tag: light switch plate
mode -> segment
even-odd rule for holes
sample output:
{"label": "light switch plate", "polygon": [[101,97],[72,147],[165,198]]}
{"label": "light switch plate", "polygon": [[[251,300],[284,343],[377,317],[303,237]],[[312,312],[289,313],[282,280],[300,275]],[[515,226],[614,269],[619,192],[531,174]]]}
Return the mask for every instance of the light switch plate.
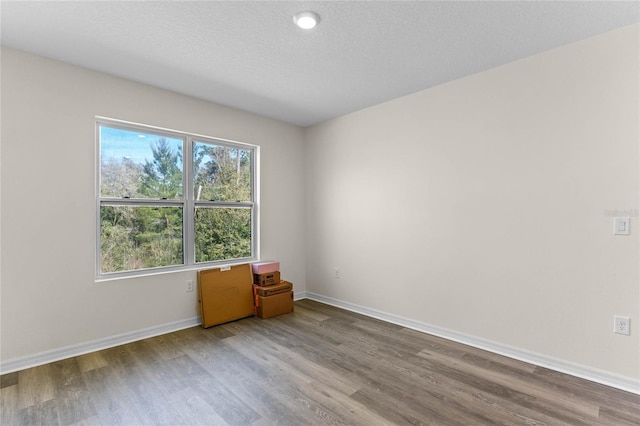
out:
{"label": "light switch plate", "polygon": [[615,217],[614,220],[614,234],[617,235],[628,235],[631,233],[629,232],[630,218],[628,217]]}

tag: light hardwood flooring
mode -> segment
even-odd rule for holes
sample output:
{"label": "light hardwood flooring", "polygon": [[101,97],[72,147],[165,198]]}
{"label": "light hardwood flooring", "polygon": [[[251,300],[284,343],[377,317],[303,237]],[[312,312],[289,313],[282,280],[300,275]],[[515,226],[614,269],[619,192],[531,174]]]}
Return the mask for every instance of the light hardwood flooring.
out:
{"label": "light hardwood flooring", "polygon": [[321,425],[376,425],[399,424],[474,425],[640,425],[640,396],[625,392],[421,333],[308,300],[296,301],[294,313],[266,320],[249,318],[208,329],[196,327],[1,376],[1,425],[11,425]]}

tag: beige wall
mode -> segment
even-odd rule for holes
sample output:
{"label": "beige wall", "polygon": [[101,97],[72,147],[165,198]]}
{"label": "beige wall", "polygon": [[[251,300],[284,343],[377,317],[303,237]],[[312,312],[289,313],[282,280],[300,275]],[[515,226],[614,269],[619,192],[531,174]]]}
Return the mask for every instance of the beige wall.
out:
{"label": "beige wall", "polygon": [[[320,124],[307,130],[307,291],[567,362],[636,379],[640,377],[639,219],[636,212],[639,207],[639,29],[636,25],[528,58]],[[632,236],[612,236],[613,222],[605,210],[632,210]],[[623,336],[612,333],[614,313],[632,317],[632,336]],[[341,277],[335,280],[334,267],[341,268]]]}
{"label": "beige wall", "polygon": [[294,126],[143,85],[4,48],[1,57],[2,173],[1,353],[3,361],[196,317],[196,292],[185,293],[185,280],[195,278],[194,271],[95,283],[95,115],[103,116],[261,145],[261,254],[263,259],[280,260],[283,277],[293,282],[298,293],[305,290],[303,159],[302,129]]}

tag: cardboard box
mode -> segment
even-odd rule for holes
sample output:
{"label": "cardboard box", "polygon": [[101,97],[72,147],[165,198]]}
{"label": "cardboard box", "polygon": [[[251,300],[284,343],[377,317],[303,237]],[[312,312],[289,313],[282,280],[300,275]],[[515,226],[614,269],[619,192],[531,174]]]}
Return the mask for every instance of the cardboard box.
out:
{"label": "cardboard box", "polygon": [[269,296],[257,296],[256,316],[265,319],[292,312],[294,308],[293,297],[293,291],[288,291],[286,292]]}
{"label": "cardboard box", "polygon": [[266,286],[279,284],[281,280],[279,271],[274,271],[276,272],[272,272],[260,274],[254,274],[254,284],[262,286]]}
{"label": "cardboard box", "polygon": [[252,270],[254,274],[261,274],[279,271],[280,267],[279,266],[279,262],[266,261],[268,262],[260,262],[252,264]]}
{"label": "cardboard box", "polygon": [[277,284],[270,286],[259,286],[254,284],[253,289],[254,295],[265,296],[269,296],[293,290],[292,289],[292,283],[287,281],[282,281]]}
{"label": "cardboard box", "polygon": [[198,271],[198,285],[199,307],[202,323],[204,328],[254,315],[252,284],[253,280],[250,264],[243,264],[230,267],[217,268]]}

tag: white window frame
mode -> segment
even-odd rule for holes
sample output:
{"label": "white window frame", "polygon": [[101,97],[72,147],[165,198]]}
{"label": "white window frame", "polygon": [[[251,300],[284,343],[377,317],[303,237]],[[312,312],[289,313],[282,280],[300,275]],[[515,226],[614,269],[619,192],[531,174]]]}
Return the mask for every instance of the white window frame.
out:
{"label": "white window frame", "polygon": [[[256,145],[225,139],[163,128],[104,117],[96,116],[96,123],[96,224],[96,248],[95,259],[96,281],[100,281],[188,270],[195,270],[253,262],[259,259],[259,169],[260,147]],[[100,126],[144,133],[151,133],[171,138],[183,140],[183,200],[137,199],[102,197],[100,193],[101,181]],[[102,273],[101,268],[101,209],[102,205],[117,205],[175,207],[183,207],[183,264],[124,271]],[[194,200],[193,159],[193,142],[206,143],[219,146],[245,149],[252,152],[251,171],[251,200],[247,202],[211,201]],[[195,208],[199,207],[241,207],[251,209],[251,257],[203,262],[195,262],[195,245],[194,224]]]}

